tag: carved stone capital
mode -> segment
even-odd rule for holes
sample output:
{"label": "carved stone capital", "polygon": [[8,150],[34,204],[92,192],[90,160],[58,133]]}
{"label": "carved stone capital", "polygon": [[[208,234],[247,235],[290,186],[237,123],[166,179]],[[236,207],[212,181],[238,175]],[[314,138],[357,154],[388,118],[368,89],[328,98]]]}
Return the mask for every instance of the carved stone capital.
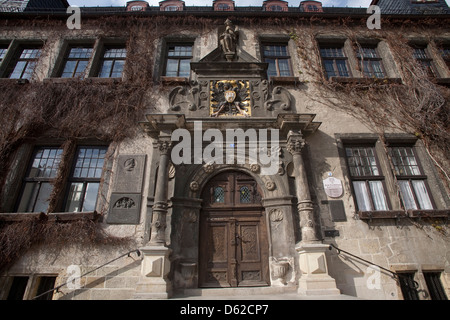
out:
{"label": "carved stone capital", "polygon": [[172,143],[171,141],[159,140],[157,144],[159,150],[162,156],[163,155],[168,155],[170,152],[172,147]]}
{"label": "carved stone capital", "polygon": [[302,151],[306,144],[305,140],[303,138],[297,137],[293,137],[295,138],[289,138],[286,146],[288,151],[293,155],[297,154],[301,154]]}

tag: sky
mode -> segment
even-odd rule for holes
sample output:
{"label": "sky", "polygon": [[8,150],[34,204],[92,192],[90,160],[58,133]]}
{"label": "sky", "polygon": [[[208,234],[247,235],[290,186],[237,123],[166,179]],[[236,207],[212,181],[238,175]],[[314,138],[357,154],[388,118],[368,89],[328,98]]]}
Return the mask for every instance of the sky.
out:
{"label": "sky", "polygon": [[[68,0],[70,5],[85,6],[124,6],[129,0],[85,0]],[[356,7],[368,7],[372,0],[321,0],[323,6],[332,6],[343,7],[347,6]],[[235,6],[262,6],[263,0],[235,0]],[[211,6],[213,1],[214,0],[184,0],[186,6]],[[160,0],[146,0],[152,6],[159,6]],[[288,1],[290,6],[298,6],[302,0]]]}
{"label": "sky", "polygon": [[[70,5],[85,6],[124,6],[130,0],[68,0]],[[321,0],[323,6],[331,7],[329,6],[344,7],[346,6],[351,7],[368,7],[372,0]],[[235,6],[262,6],[263,0],[235,0]],[[184,0],[186,6],[211,6],[213,1],[214,0]],[[303,0],[288,0],[290,6],[299,6],[299,3]],[[146,0],[152,6],[158,6],[160,1],[161,0]],[[446,0],[447,4],[450,4],[450,0]]]}

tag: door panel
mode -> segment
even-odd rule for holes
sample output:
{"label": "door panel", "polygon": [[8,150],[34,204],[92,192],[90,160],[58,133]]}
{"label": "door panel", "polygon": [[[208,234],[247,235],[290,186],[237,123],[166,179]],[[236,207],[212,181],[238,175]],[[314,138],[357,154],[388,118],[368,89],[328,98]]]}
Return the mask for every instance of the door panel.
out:
{"label": "door panel", "polygon": [[229,271],[229,264],[228,262],[230,258],[229,245],[228,246],[229,240],[230,230],[228,221],[224,220],[220,221],[206,221],[202,224],[201,228],[205,236],[200,243],[200,248],[205,261],[200,267],[201,283],[206,287],[225,287],[230,286]]}
{"label": "door panel", "polygon": [[[218,287],[261,286],[269,284],[268,252],[268,244],[264,214],[264,210],[260,202],[261,197],[256,182],[249,176],[239,173],[229,173],[220,175],[209,183],[205,189],[203,196],[205,203],[201,216],[200,223],[199,268],[199,286],[204,287]],[[222,189],[226,192],[222,198]]]}

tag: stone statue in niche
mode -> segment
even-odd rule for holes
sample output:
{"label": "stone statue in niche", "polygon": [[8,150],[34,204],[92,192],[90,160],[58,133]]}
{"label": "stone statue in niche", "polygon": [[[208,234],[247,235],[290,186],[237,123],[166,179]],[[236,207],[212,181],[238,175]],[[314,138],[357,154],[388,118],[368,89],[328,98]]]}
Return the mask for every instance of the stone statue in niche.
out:
{"label": "stone statue in niche", "polygon": [[249,81],[223,80],[220,81],[211,81],[211,102],[210,117],[228,116],[240,116],[249,117],[251,116],[250,95]]}
{"label": "stone statue in niche", "polygon": [[236,50],[238,38],[238,32],[235,27],[231,21],[231,20],[227,19],[225,22],[225,30],[219,37],[220,44],[223,52],[227,61],[233,61],[234,58],[236,54]]}

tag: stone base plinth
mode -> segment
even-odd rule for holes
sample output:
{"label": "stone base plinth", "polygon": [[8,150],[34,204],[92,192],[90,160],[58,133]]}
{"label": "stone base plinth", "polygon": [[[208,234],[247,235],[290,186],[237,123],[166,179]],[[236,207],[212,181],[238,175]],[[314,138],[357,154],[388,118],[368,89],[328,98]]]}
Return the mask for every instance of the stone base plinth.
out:
{"label": "stone base plinth", "polygon": [[299,266],[302,273],[298,285],[298,293],[302,295],[339,295],[340,291],[336,286],[336,281],[328,274],[328,270],[325,252],[328,250],[329,246],[321,244],[302,244],[295,249],[299,255]]}
{"label": "stone base plinth", "polygon": [[143,258],[141,265],[141,277],[137,285],[134,299],[166,299],[171,297],[172,293],[172,283],[167,279],[170,269],[169,255],[171,251],[169,248],[162,246],[148,246],[146,247],[140,248]]}

